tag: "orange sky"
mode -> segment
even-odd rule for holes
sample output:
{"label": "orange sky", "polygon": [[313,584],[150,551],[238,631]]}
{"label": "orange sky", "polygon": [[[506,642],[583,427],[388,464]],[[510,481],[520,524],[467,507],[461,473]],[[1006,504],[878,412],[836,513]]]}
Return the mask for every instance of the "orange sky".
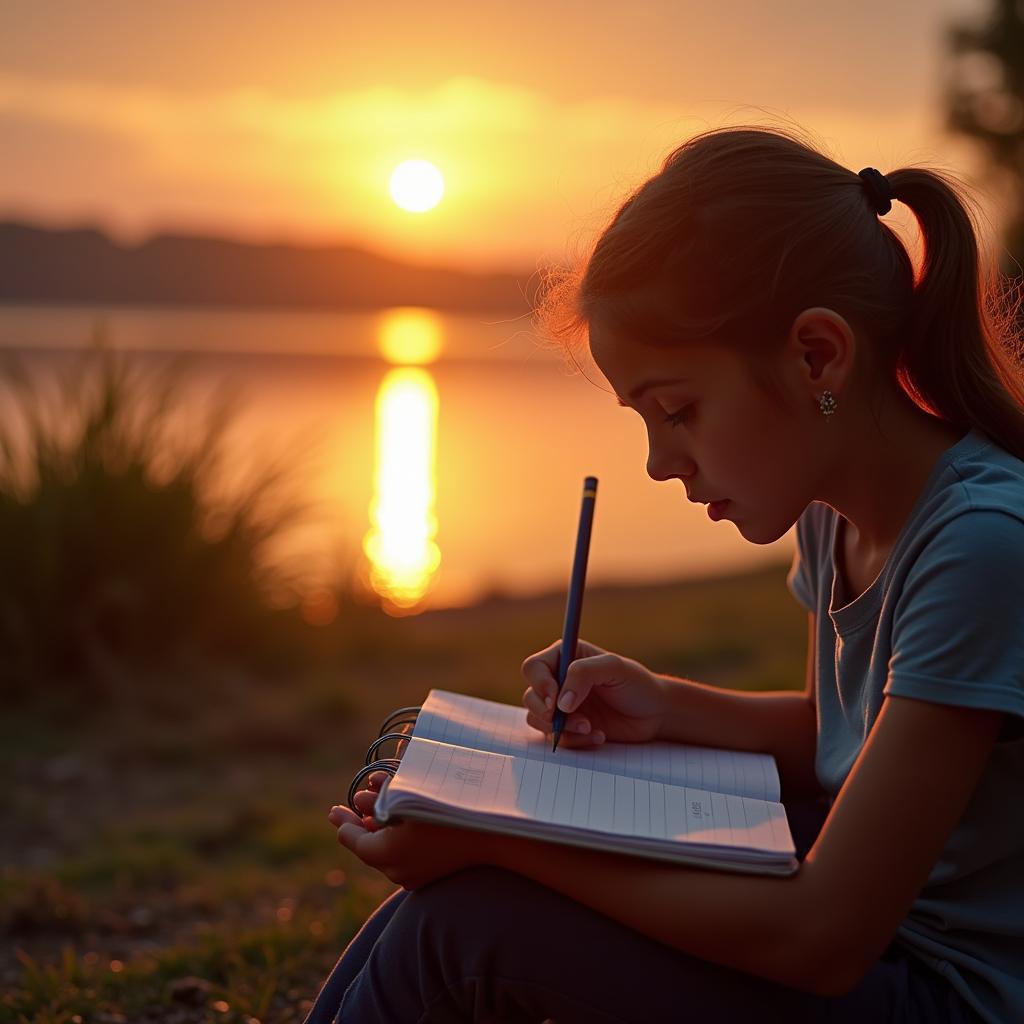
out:
{"label": "orange sky", "polygon": [[[988,8],[982,0],[864,0],[856,5],[814,0],[742,0],[714,5],[676,0],[622,3],[375,3],[304,0],[293,3],[188,0],[83,4],[34,0],[0,12],[0,214],[57,223],[99,222],[128,239],[166,228],[234,234],[262,240],[348,241],[418,260],[476,267],[533,266],[598,228],[619,195],[651,172],[672,146],[694,131],[723,124],[791,118],[817,135],[834,157],[853,169],[870,164],[886,172],[905,162],[934,162],[970,177],[974,172],[972,148],[942,135],[940,103],[944,25]],[[386,186],[393,166],[410,157],[427,157],[444,172],[445,200],[429,214],[407,214],[393,205]]]}

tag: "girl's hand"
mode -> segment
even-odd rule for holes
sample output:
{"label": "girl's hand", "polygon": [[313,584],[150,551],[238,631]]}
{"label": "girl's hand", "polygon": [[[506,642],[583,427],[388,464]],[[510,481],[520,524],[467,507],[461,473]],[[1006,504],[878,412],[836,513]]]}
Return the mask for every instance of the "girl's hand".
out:
{"label": "girl's hand", "polygon": [[438,878],[451,874],[467,867],[490,862],[490,835],[463,829],[409,822],[383,827],[373,822],[372,813],[385,773],[376,773],[368,780],[372,788],[358,791],[353,799],[363,817],[346,807],[334,806],[327,817],[337,829],[337,840],[364,863],[380,871],[393,882],[410,891],[419,888]]}
{"label": "girl's hand", "polygon": [[570,664],[560,695],[556,680],[561,642],[557,641],[544,650],[527,658],[522,665],[523,675],[530,684],[523,695],[528,724],[546,734],[551,734],[556,696],[559,709],[569,712],[560,743],[568,747],[593,747],[606,741],[641,742],[656,738],[665,712],[665,693],[657,677],[637,661],[613,654],[585,641],[578,642],[576,659]]}

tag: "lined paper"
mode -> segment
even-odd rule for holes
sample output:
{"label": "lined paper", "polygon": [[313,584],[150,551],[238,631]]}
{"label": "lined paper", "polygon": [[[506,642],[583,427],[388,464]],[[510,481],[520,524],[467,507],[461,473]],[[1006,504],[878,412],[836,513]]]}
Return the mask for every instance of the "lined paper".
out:
{"label": "lined paper", "polygon": [[605,848],[640,852],[675,844],[714,852],[718,860],[756,862],[759,854],[771,859],[793,858],[793,843],[781,804],[691,787],[617,775],[567,763],[486,752],[414,736],[405,752],[397,775],[387,783],[377,803],[380,820],[420,810],[443,811],[443,819],[486,825],[503,821],[520,823],[513,831],[555,838],[580,829],[603,835]]}
{"label": "lined paper", "polygon": [[723,750],[667,742],[607,743],[591,751],[561,747],[553,753],[549,740],[526,723],[526,709],[434,688],[421,708],[413,735],[466,748],[526,758],[537,762],[626,776],[630,778],[778,802],[781,790],[775,762],[768,754]]}

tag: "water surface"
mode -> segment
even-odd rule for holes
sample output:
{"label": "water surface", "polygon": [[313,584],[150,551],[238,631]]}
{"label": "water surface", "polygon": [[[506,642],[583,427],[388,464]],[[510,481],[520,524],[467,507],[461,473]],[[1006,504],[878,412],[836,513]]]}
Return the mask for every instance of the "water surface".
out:
{"label": "water surface", "polygon": [[0,306],[0,348],[15,350],[41,380],[61,373],[97,333],[140,366],[157,367],[173,354],[187,353],[190,387],[180,411],[186,422],[222,386],[236,391],[242,406],[230,440],[233,461],[240,469],[274,452],[305,453],[312,438],[317,445],[301,486],[316,509],[301,529],[293,530],[277,555],[299,565],[310,591],[354,565],[399,604],[413,609],[467,603],[493,590],[520,594],[567,585],[583,478],[593,474],[600,480],[588,574],[589,582],[647,581],[710,575],[789,559],[793,532],[770,546],[750,545],[729,521],[710,523],[702,506],[689,504],[678,481],[656,483],[645,476],[646,436],[639,417],[536,343],[528,322],[400,309],[366,313],[221,310],[55,308]]}

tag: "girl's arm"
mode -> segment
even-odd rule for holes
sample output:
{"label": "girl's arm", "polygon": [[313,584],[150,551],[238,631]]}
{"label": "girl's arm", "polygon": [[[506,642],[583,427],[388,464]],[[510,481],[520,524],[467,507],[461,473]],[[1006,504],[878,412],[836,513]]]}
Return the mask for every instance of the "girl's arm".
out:
{"label": "girl's arm", "polygon": [[820,786],[814,771],[817,735],[815,696],[816,616],[809,612],[806,674],[804,691],[748,692],[725,689],[667,676],[658,676],[664,691],[666,708],[656,738],[708,746],[770,753],[776,759],[786,797],[820,793]]}
{"label": "girl's arm", "polygon": [[932,869],[982,773],[1001,725],[1002,713],[888,697],[816,843],[796,875],[788,879],[693,870],[529,840],[487,837],[487,858],[495,864],[537,880],[661,942],[710,961],[797,988],[827,995],[842,994],[854,986],[883,952]]}

